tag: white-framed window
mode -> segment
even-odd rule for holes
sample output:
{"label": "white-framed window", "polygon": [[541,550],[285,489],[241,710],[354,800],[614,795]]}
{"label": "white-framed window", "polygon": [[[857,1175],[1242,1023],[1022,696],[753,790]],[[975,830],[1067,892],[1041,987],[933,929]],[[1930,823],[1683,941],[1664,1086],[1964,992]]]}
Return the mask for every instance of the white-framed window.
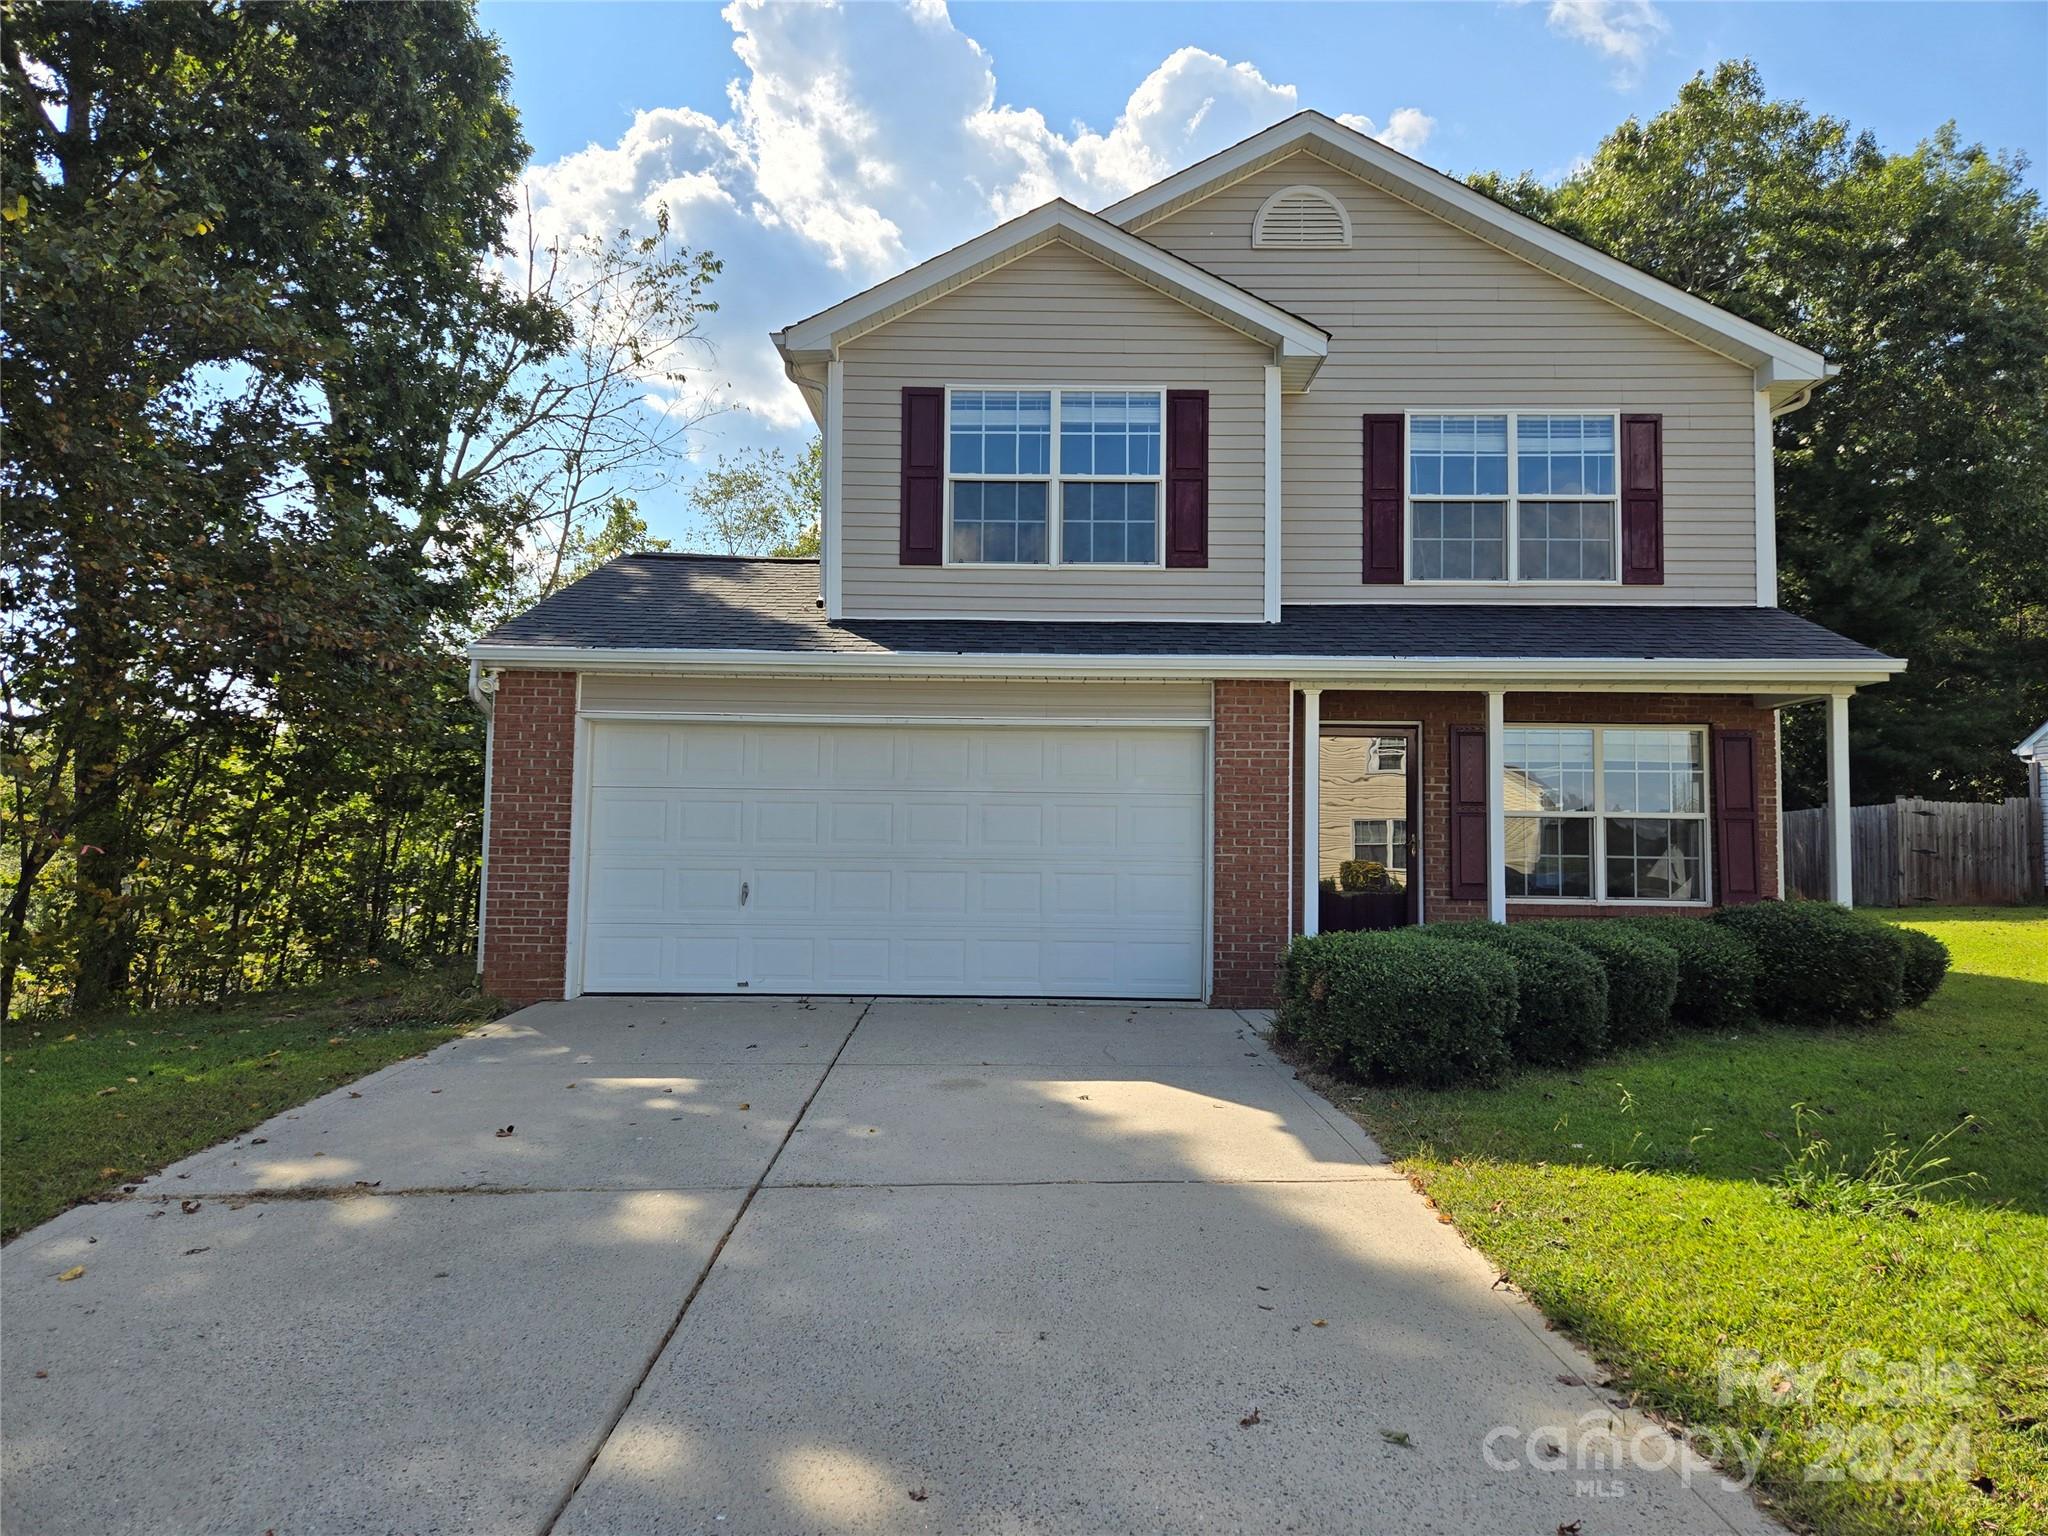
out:
{"label": "white-framed window", "polygon": [[1408,743],[1404,737],[1375,737],[1368,750],[1368,772],[1402,773],[1406,771],[1407,765]]}
{"label": "white-framed window", "polygon": [[1493,582],[1611,584],[1619,582],[1619,419],[1617,413],[1491,411],[1407,414],[1408,578],[1416,582]]}
{"label": "white-framed window", "polygon": [[1405,818],[1354,818],[1353,823],[1353,859],[1377,861],[1391,873],[1396,883],[1405,886],[1407,865],[1407,823]]}
{"label": "white-framed window", "polygon": [[1513,900],[1705,904],[1710,900],[1706,731],[1699,727],[1517,725],[1505,729],[1503,798],[1507,895]]}
{"label": "white-framed window", "polygon": [[1052,388],[954,389],[947,390],[947,563],[952,565],[1159,566],[1163,564],[1164,389],[1076,389]]}

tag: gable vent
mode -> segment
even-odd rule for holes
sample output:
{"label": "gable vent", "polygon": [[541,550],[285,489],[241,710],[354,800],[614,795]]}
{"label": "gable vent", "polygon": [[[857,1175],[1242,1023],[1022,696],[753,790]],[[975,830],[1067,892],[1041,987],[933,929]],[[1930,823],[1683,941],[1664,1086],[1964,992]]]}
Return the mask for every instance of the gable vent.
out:
{"label": "gable vent", "polygon": [[1314,186],[1300,185],[1280,189],[1262,204],[1255,218],[1252,243],[1255,248],[1299,248],[1348,249],[1351,244],[1351,228],[1347,211],[1331,194]]}

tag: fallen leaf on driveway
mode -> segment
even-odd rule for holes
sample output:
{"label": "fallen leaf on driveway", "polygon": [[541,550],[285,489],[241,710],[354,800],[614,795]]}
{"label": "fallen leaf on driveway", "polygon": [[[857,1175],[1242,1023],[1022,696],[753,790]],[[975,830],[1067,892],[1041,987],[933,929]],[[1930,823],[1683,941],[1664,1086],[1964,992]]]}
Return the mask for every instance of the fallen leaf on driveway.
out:
{"label": "fallen leaf on driveway", "polygon": [[1250,1428],[1263,1422],[1259,1410],[1256,1406],[1248,1415],[1240,1419],[1240,1428]]}
{"label": "fallen leaf on driveway", "polygon": [[511,1124],[493,1133],[499,1138],[507,1138],[514,1134],[515,1127]]}
{"label": "fallen leaf on driveway", "polygon": [[185,1214],[195,1214],[202,1208],[202,1202],[195,1199],[187,1199],[180,1202],[180,1209]]}
{"label": "fallen leaf on driveway", "polygon": [[921,1487],[913,1490],[907,1490],[907,1497],[915,1502],[924,1502],[929,1498],[928,1489]]}
{"label": "fallen leaf on driveway", "polygon": [[249,1145],[253,1146],[258,1145],[267,1144],[268,1137],[255,1137],[250,1140]]}
{"label": "fallen leaf on driveway", "polygon": [[1313,1320],[1312,1326],[1319,1328],[1327,1327],[1327,1321],[1322,1319]]}
{"label": "fallen leaf on driveway", "polygon": [[1398,1430],[1383,1430],[1379,1432],[1386,1443],[1398,1446],[1412,1446],[1412,1440],[1407,1432]]}
{"label": "fallen leaf on driveway", "polygon": [[348,1097],[352,1099],[359,1099],[363,1097],[362,1093],[355,1091],[349,1091]]}
{"label": "fallen leaf on driveway", "polygon": [[43,1369],[39,1369],[34,1372],[35,1379],[47,1379],[49,1374],[47,1370]]}
{"label": "fallen leaf on driveway", "polygon": [[744,1102],[738,1105],[738,1109],[742,1111],[746,1111],[750,1109],[750,1103]]}
{"label": "fallen leaf on driveway", "polygon": [[210,1246],[198,1246],[185,1250],[182,1256],[194,1256],[205,1252],[210,1251]]}
{"label": "fallen leaf on driveway", "polygon": [[1568,1523],[1561,1523],[1556,1528],[1557,1536],[1578,1536],[1583,1530],[1583,1520],[1574,1520]]}
{"label": "fallen leaf on driveway", "polygon": [[60,1274],[56,1277],[59,1282],[66,1282],[73,1281],[85,1275],[86,1271],[84,1266],[78,1265]]}

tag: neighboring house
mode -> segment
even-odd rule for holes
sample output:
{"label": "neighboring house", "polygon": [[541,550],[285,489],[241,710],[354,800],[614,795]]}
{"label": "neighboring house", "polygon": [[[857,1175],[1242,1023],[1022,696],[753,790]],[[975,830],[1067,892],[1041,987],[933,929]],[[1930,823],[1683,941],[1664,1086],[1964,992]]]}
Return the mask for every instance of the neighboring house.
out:
{"label": "neighboring house", "polygon": [[[822,557],[817,563],[651,554],[618,560],[484,637],[470,652],[492,719],[483,965],[492,990],[518,1001],[594,992],[866,992],[1270,1001],[1285,942],[1318,924],[1317,890],[1342,860],[1395,843],[1417,921],[1702,910],[1780,895],[1778,711],[1796,701],[1831,700],[1830,804],[1846,832],[1847,698],[1904,666],[1776,608],[1771,418],[1799,407],[1832,370],[1820,356],[1581,245],[1315,113],[1303,113],[1102,212],[1055,201],[777,333],[774,340],[825,434]],[[1847,836],[1837,837],[1836,891],[1847,898]]]}
{"label": "neighboring house", "polygon": [[2034,829],[2038,856],[2033,866],[2043,871],[2043,887],[2048,890],[2048,721],[2044,723],[2014,749],[2014,753],[2027,764],[2029,801],[2037,823]]}

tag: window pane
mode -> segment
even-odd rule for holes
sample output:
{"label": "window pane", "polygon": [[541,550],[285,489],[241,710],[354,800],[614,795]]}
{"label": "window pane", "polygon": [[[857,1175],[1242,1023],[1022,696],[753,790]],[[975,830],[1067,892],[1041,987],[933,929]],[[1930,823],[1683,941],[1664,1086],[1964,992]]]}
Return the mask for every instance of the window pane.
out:
{"label": "window pane", "polygon": [[1068,475],[1158,475],[1161,462],[1162,403],[1159,394],[1151,392],[1134,393],[1067,391],[1060,396],[1061,473]]}
{"label": "window pane", "polygon": [[1517,558],[1519,576],[1525,580],[1572,581],[1614,579],[1613,502],[1548,502],[1524,501],[1520,507]]}
{"label": "window pane", "polygon": [[1509,816],[1505,824],[1507,894],[1511,897],[1585,898],[1591,896],[1591,819],[1544,816]]}
{"label": "window pane", "polygon": [[1047,558],[1047,495],[1044,483],[1007,481],[958,481],[952,487],[953,519],[949,558],[956,563],[1044,563]]}
{"label": "window pane", "polygon": [[1702,851],[1704,820],[1663,818],[1608,818],[1606,825],[1606,896],[1613,900],[1693,901],[1705,899]]}
{"label": "window pane", "polygon": [[1697,814],[1705,812],[1703,734],[1690,730],[1630,728],[1605,730],[1602,740],[1603,808],[1608,811]]}
{"label": "window pane", "polygon": [[1589,729],[1541,729],[1516,727],[1504,730],[1503,742],[1506,785],[1503,803],[1507,814],[1544,810],[1586,811],[1593,808],[1593,732]]}
{"label": "window pane", "polygon": [[1416,495],[1506,496],[1508,488],[1506,416],[1431,416],[1412,417],[1409,425],[1410,491]]}
{"label": "window pane", "polygon": [[1416,502],[1412,508],[1413,575],[1415,579],[1498,580],[1506,576],[1505,507],[1498,503],[1464,501]]}
{"label": "window pane", "polygon": [[951,397],[949,431],[950,470],[952,474],[1045,474],[1050,472],[1051,394],[1047,391],[987,391],[955,391]]}
{"label": "window pane", "polygon": [[1614,492],[1616,447],[1614,419],[1610,416],[1526,415],[1517,419],[1517,488],[1522,495],[1555,496],[1610,495]]}
{"label": "window pane", "polygon": [[1158,486],[1150,483],[1112,483],[1064,482],[1061,489],[1063,562],[1073,564],[1148,564],[1157,560]]}

